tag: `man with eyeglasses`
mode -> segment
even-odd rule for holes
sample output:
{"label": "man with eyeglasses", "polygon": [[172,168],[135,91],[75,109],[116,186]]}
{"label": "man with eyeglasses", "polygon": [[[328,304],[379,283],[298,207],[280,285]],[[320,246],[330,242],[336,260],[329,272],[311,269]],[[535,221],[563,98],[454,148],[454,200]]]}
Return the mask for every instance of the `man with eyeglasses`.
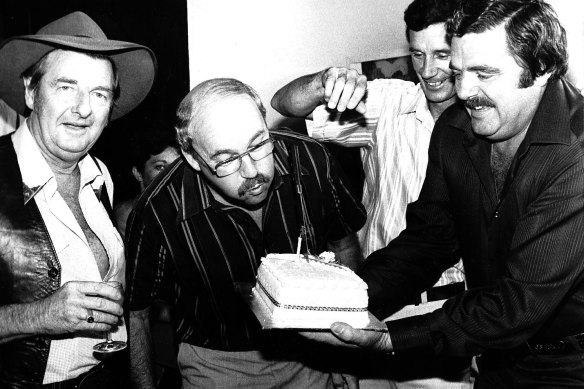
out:
{"label": "man with eyeglasses", "polygon": [[[290,332],[281,334],[263,330],[234,287],[236,283],[254,283],[261,257],[269,253],[295,252],[299,236],[303,230],[303,248],[317,254],[325,250],[334,251],[338,260],[353,268],[360,260],[360,251],[355,233],[365,222],[365,210],[351,193],[342,174],[323,146],[309,138],[287,131],[268,131],[265,119],[265,109],[256,92],[247,85],[232,79],[212,79],[199,84],[183,100],[177,110],[176,130],[183,157],[160,174],[143,194],[130,218],[126,235],[129,273],[127,300],[130,312],[130,345],[133,380],[137,387],[153,387],[148,314],[152,299],[163,298],[175,306],[174,319],[180,344],[177,361],[182,375],[184,388],[235,387],[264,388],[323,388],[331,384],[329,372],[321,366],[311,365],[303,352],[302,341]],[[335,373],[331,383],[341,386],[346,378]]]}

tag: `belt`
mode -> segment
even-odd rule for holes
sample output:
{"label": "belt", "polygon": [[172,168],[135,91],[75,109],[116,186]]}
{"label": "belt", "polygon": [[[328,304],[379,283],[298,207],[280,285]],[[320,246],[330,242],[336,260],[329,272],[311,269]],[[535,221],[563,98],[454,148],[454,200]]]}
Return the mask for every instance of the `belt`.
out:
{"label": "belt", "polygon": [[584,351],[584,333],[580,333],[580,334],[568,336],[556,341],[541,343],[537,343],[534,341],[529,341],[525,343],[527,349],[531,354],[542,355],[565,355],[574,352]]}

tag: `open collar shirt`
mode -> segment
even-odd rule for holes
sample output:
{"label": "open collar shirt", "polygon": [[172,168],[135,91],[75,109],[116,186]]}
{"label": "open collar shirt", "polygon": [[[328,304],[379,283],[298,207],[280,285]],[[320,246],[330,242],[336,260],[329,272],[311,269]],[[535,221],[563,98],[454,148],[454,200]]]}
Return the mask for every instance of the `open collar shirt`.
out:
{"label": "open collar shirt", "polygon": [[215,200],[205,179],[182,159],[166,169],[143,194],[130,218],[127,239],[129,278],[127,298],[130,310],[141,310],[147,308],[154,298],[163,298],[174,304],[177,330],[180,341],[207,348],[229,351],[260,349],[263,340],[258,322],[234,287],[236,283],[254,284],[261,257],[269,253],[288,253],[296,251],[301,222],[298,210],[297,194],[292,185],[292,173],[289,161],[289,148],[293,143],[299,146],[302,185],[316,239],[316,252],[325,251],[327,241],[335,241],[357,231],[364,223],[365,215],[361,204],[351,195],[342,174],[324,147],[314,140],[292,132],[270,131],[275,141],[274,157],[275,175],[263,212],[262,229],[260,229],[248,214],[239,208],[222,204]]}
{"label": "open collar shirt", "polygon": [[[61,286],[70,281],[102,281],[93,253],[81,228],[57,189],[57,183],[53,173],[41,153],[25,121],[13,135],[11,135],[22,177],[25,202],[35,201],[47,229],[61,266],[60,282]],[[106,188],[111,203],[113,190],[112,180],[105,166],[100,162],[87,155],[79,161],[80,177],[80,185],[79,200],[83,214],[87,222],[103,244],[108,255],[110,266],[107,278],[124,282],[125,263],[122,241],[107,212],[98,199],[97,192]],[[100,362],[94,356],[92,347],[102,341],[104,337],[84,337],[71,335],[52,340],[50,348],[47,366],[43,383],[52,383],[74,378],[90,369]],[[113,334],[113,339],[125,341],[127,337],[125,325],[121,325]]]}
{"label": "open collar shirt", "polygon": [[[434,124],[425,96],[419,84],[396,79],[379,79],[368,82],[367,96],[365,101],[367,110],[363,116],[350,111],[342,113],[328,111],[325,105],[319,106],[313,113],[313,119],[306,122],[309,136],[322,141],[334,143],[349,147],[361,147],[361,155],[365,177],[362,201],[367,213],[367,220],[358,235],[364,257],[385,246],[398,235],[406,226],[405,212],[408,204],[417,200],[426,175],[428,160],[428,148]],[[443,273],[436,286],[464,281],[463,266],[459,264]]]}

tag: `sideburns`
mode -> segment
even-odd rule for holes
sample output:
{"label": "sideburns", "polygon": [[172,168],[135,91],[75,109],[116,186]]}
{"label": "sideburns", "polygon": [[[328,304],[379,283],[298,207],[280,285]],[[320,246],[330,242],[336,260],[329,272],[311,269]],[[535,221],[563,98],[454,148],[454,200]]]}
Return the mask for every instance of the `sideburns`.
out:
{"label": "sideburns", "polygon": [[526,88],[531,87],[534,83],[534,79],[531,73],[528,69],[523,69],[520,75],[518,85],[519,88]]}

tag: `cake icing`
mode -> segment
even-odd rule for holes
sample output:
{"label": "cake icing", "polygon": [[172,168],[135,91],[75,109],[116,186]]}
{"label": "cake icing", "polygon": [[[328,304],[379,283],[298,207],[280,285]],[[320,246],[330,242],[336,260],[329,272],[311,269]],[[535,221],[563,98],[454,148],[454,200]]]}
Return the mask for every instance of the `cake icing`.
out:
{"label": "cake icing", "polygon": [[270,254],[262,259],[262,263],[258,270],[257,283],[253,290],[255,297],[261,299],[270,312],[272,321],[277,325],[283,327],[316,328],[328,328],[333,322],[340,321],[345,322],[357,328],[361,328],[367,325],[369,321],[367,309],[368,304],[367,285],[352,271],[344,266],[329,262],[331,258],[330,254],[326,254],[323,258],[301,256],[294,254]]}

